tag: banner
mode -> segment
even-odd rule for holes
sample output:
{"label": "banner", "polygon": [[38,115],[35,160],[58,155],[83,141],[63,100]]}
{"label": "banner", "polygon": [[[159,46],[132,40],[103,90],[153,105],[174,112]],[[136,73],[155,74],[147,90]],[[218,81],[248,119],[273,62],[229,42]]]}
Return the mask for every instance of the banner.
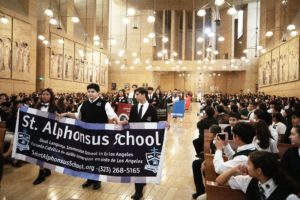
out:
{"label": "banner", "polygon": [[121,121],[126,120],[128,121],[129,120],[130,112],[132,105],[133,104],[122,103],[118,103],[118,111],[117,116],[118,114],[119,118]]}
{"label": "banner", "polygon": [[167,121],[168,115],[167,108],[158,108],[157,110],[158,120],[161,121]]}
{"label": "banner", "polygon": [[182,118],[184,117],[185,107],[185,101],[178,101],[176,102],[175,102],[173,106],[173,110],[171,114],[174,117],[182,117]]}
{"label": "banner", "polygon": [[33,163],[64,174],[83,178],[103,181],[107,182],[136,183],[160,183],[163,161],[163,154],[166,122],[152,123],[131,123],[125,127],[121,127],[113,124],[99,124],[85,123],[79,120],[67,118],[62,118],[58,122],[54,114],[26,107],[20,107],[18,114],[14,142],[13,153],[13,157],[28,162]]}

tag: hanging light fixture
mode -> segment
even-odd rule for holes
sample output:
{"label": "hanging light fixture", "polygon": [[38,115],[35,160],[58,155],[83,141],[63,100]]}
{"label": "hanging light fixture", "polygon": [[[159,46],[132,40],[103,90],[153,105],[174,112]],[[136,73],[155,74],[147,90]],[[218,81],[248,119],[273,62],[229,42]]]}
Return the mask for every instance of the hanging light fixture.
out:
{"label": "hanging light fixture", "polygon": [[133,8],[129,8],[127,11],[127,15],[129,16],[133,16],[136,15],[136,10]]}
{"label": "hanging light fixture", "polygon": [[267,31],[265,35],[267,37],[272,37],[273,36],[273,32],[271,31]]}
{"label": "hanging light fixture", "polygon": [[222,42],[226,39],[222,36],[220,36],[219,38],[218,36],[218,41],[221,42]]}
{"label": "hanging light fixture", "polygon": [[227,14],[231,15],[235,15],[237,12],[237,11],[234,6],[233,6],[229,8],[227,12]]}
{"label": "hanging light fixture", "polygon": [[287,26],[287,30],[291,31],[296,29],[296,26],[293,24],[291,24]]}
{"label": "hanging light fixture", "polygon": [[147,21],[150,23],[154,23],[155,21],[155,17],[152,15],[151,15],[147,17]]}
{"label": "hanging light fixture", "polygon": [[75,23],[79,23],[80,21],[78,17],[74,16],[72,18],[72,22]]}
{"label": "hanging light fixture", "polygon": [[206,13],[205,9],[199,9],[197,13],[197,17],[198,16],[202,17],[206,15]]}
{"label": "hanging light fixture", "polygon": [[224,4],[225,2],[225,0],[215,0],[215,4],[216,6],[220,6]]}
{"label": "hanging light fixture", "polygon": [[52,17],[53,15],[53,11],[50,9],[46,9],[44,12],[45,15],[49,17]]}
{"label": "hanging light fixture", "polygon": [[6,24],[8,24],[9,21],[8,18],[7,18],[4,16],[3,15],[0,19],[1,23]]}
{"label": "hanging light fixture", "polygon": [[53,25],[57,25],[58,24],[57,20],[53,17],[51,17],[51,19],[49,21],[50,24]]}

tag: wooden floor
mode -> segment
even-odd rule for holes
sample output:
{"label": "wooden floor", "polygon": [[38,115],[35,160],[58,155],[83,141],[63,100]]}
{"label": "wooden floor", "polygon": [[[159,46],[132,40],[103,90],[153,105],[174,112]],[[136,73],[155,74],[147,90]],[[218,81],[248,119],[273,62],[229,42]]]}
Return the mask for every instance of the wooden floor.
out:
{"label": "wooden floor", "polygon": [[[82,189],[81,185],[85,180],[56,173],[54,173],[42,184],[35,186],[32,185],[32,181],[36,178],[38,171],[38,167],[31,164],[25,164],[20,168],[13,168],[7,163],[4,168],[4,175],[0,190],[0,200],[42,200],[46,199],[53,200],[101,200],[129,200],[134,191],[134,184],[102,183],[102,188],[96,191],[90,189]],[[144,199],[151,200],[191,200],[195,190],[192,175],[192,162],[195,158],[195,153],[192,144],[192,140],[197,136],[198,132],[196,126],[198,119],[196,114],[199,109],[197,103],[192,103],[190,109],[185,114],[183,121],[179,119],[176,120],[172,119],[170,121],[171,127],[167,134],[167,139],[164,164],[163,169],[161,185],[147,184],[144,193]]]}

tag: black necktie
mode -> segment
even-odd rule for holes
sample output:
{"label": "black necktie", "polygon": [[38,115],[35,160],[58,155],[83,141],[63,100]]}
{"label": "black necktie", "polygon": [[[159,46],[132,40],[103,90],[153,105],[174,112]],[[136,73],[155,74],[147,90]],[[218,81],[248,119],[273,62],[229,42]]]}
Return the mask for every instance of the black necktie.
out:
{"label": "black necktie", "polygon": [[50,104],[43,104],[42,102],[41,107],[43,107],[47,108],[49,105]]}
{"label": "black necktie", "polygon": [[261,200],[266,200],[266,196],[265,196],[263,187],[261,185],[257,186],[259,187],[259,191],[260,197]]}
{"label": "black necktie", "polygon": [[140,119],[142,119],[142,115],[143,105],[141,105],[139,110],[138,113]]}

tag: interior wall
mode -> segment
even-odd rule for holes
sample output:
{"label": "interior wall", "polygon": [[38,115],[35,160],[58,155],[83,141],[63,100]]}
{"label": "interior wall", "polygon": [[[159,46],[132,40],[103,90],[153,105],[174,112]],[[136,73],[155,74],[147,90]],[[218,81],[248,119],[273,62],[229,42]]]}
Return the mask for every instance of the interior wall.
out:
{"label": "interior wall", "polygon": [[[29,77],[30,77],[28,81],[15,80],[9,79],[0,79],[0,92],[11,94],[17,94],[21,92],[30,93],[35,92],[36,84],[36,62],[37,42],[36,44],[37,38],[37,31],[36,5],[36,1],[32,0],[28,0],[22,2],[14,0],[10,2],[4,1],[0,1],[0,12],[7,15],[25,22],[31,24],[31,33],[30,37],[32,41],[30,45],[30,68],[29,73],[30,73]],[[19,6],[12,7],[13,4],[17,4]],[[19,4],[24,3],[21,5]]]}

